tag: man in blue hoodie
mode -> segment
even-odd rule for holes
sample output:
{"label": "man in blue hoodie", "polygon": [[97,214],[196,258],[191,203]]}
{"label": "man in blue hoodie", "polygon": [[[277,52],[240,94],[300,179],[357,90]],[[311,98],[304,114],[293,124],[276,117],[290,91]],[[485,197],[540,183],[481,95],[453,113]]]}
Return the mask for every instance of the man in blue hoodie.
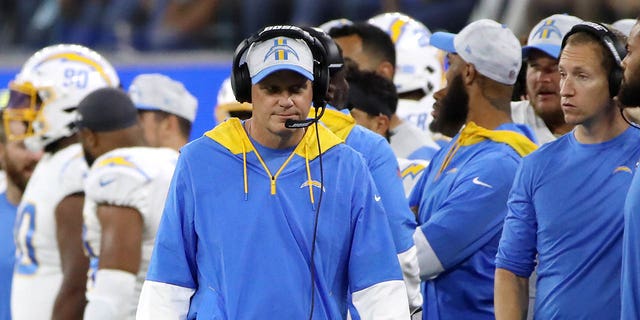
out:
{"label": "man in blue hoodie", "polygon": [[167,200],[146,282],[139,302],[138,319],[215,317],[232,319],[283,318],[345,319],[347,311],[347,293],[351,291],[353,304],[363,319],[383,318],[396,319],[409,318],[405,287],[381,199],[362,158],[325,127],[313,124],[318,118],[307,119],[312,103],[321,108],[326,94],[328,71],[326,55],[321,44],[307,33],[293,26],[267,27],[239,45],[234,60],[232,82],[236,98],[253,104],[253,117],[243,122],[232,117],[182,149]]}

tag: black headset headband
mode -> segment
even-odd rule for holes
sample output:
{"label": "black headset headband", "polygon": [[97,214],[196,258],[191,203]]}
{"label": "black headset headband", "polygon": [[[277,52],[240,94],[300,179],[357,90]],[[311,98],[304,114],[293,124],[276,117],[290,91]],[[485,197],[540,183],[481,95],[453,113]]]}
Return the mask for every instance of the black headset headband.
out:
{"label": "black headset headband", "polygon": [[580,32],[585,32],[593,35],[599,39],[602,43],[611,53],[618,66],[621,66],[622,62],[626,53],[625,44],[611,31],[603,24],[592,22],[584,22],[574,25],[571,30],[564,36],[562,43],[561,48],[565,47],[567,39],[573,34]]}
{"label": "black headset headband", "polygon": [[318,28],[310,27],[303,27],[302,29],[307,32],[312,36],[319,40],[322,44],[324,48],[327,55],[327,62],[330,74],[333,74],[344,66],[344,59],[340,50],[336,42],[326,33],[322,29]]}

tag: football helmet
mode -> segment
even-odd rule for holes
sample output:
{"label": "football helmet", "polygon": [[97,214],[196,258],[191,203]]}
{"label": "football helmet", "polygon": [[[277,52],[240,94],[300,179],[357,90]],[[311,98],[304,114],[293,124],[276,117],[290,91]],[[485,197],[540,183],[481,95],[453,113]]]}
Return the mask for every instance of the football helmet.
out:
{"label": "football helmet", "polygon": [[[14,80],[9,83],[10,95],[8,104],[3,113],[5,131],[8,139],[18,140],[24,139],[26,146],[32,150],[42,150],[52,143],[62,138],[73,135],[77,130],[75,123],[77,119],[77,112],[72,109],[87,95],[98,88],[119,86],[119,78],[115,70],[109,62],[96,52],[83,46],[70,44],[60,44],[43,48],[35,53],[26,61]],[[10,121],[23,121],[27,128],[25,135],[16,135],[8,131]]]}
{"label": "football helmet", "polygon": [[242,119],[247,119],[251,117],[252,113],[252,105],[249,103],[241,103],[237,101],[233,92],[230,80],[230,78],[226,78],[221,85],[217,97],[217,105],[215,108],[215,119],[217,123],[223,122],[230,117],[236,117]]}
{"label": "football helmet", "polygon": [[441,88],[442,84],[443,72],[442,62],[438,59],[437,49],[429,45],[429,39],[431,35],[430,30],[422,23],[402,13],[395,12],[393,13],[384,13],[373,17],[368,20],[369,23],[378,27],[386,32],[391,37],[396,49],[396,69],[394,80],[398,93],[404,93],[422,89],[426,95],[430,95]]}

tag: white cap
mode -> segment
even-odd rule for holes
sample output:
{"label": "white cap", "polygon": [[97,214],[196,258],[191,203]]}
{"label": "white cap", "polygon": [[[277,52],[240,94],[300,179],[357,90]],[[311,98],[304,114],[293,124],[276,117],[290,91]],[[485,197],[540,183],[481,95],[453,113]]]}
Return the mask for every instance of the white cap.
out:
{"label": "white cap", "polygon": [[583,22],[583,20],[574,16],[563,14],[555,14],[543,19],[534,26],[529,35],[527,45],[522,48],[523,57],[527,57],[531,49],[536,49],[541,51],[558,60],[561,49],[562,41],[566,33],[568,33],[574,25]]}
{"label": "white cap", "polygon": [[430,44],[435,47],[448,52],[456,53],[465,61],[474,65],[476,69],[481,74],[497,82],[509,85],[515,84],[522,62],[521,57],[521,49],[519,41],[510,29],[492,20],[482,19],[471,23],[464,28],[457,34],[442,32],[435,32],[430,39]]}
{"label": "white cap", "polygon": [[629,36],[633,27],[639,21],[635,19],[622,19],[613,23],[612,26],[623,33],[624,35]]}
{"label": "white cap", "polygon": [[162,111],[179,116],[192,122],[194,121],[196,114],[198,103],[195,97],[187,91],[183,84],[164,75],[155,73],[153,74],[142,74],[137,76],[133,81],[129,87],[128,92],[137,109],[141,110]]}
{"label": "white cap", "polygon": [[246,60],[250,76],[252,80],[252,84],[256,84],[272,73],[281,70],[291,70],[299,73],[312,81],[314,80],[313,73],[313,55],[310,49],[303,40],[286,37],[277,37],[260,42],[252,44],[248,50]]}

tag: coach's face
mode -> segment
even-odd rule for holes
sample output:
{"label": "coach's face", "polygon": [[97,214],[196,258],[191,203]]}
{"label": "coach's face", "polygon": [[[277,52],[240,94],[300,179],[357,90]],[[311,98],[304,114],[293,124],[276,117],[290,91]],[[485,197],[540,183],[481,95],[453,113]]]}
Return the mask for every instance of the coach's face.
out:
{"label": "coach's face", "polygon": [[586,43],[569,43],[563,49],[559,63],[561,104],[564,114],[565,122],[573,125],[586,124],[598,119],[604,114],[611,104],[611,99],[609,91],[608,75],[602,63],[602,51],[597,43],[590,42]]}
{"label": "coach's face", "polygon": [[637,23],[632,29],[627,41],[627,54],[622,63],[624,74],[618,98],[621,103],[626,106],[640,106],[640,24]]}
{"label": "coach's face", "polygon": [[270,74],[252,87],[251,92],[252,96],[253,112],[250,122],[252,137],[266,146],[270,146],[272,142],[290,138],[294,134],[302,135],[305,131],[298,129],[289,129],[284,126],[287,120],[305,120],[309,113],[313,95],[312,82],[299,73],[288,70],[281,70]]}

